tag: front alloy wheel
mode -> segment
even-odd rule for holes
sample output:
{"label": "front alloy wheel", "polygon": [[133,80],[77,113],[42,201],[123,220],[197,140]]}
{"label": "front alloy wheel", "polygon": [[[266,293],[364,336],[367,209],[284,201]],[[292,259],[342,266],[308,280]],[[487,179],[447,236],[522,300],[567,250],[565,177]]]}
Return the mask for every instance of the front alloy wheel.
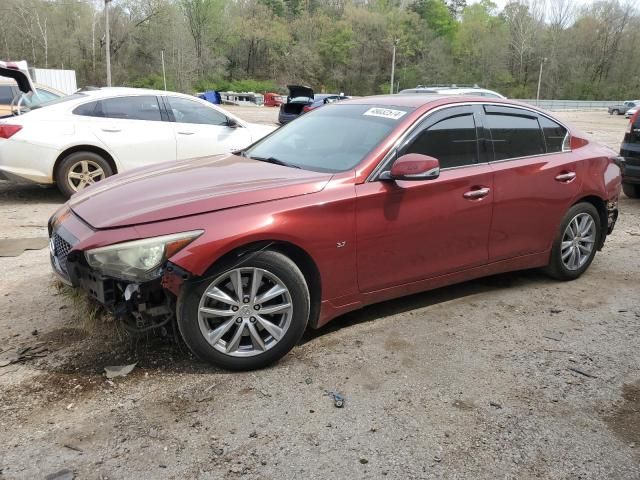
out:
{"label": "front alloy wheel", "polygon": [[224,354],[236,357],[245,357],[257,355],[274,347],[285,335],[291,323],[293,312],[291,294],[283,281],[267,270],[259,268],[237,268],[221,275],[212,282],[201,297],[198,314],[198,320],[201,333],[213,348]]}
{"label": "front alloy wheel", "polygon": [[273,251],[261,251],[243,255],[233,263],[229,262],[214,267],[207,277],[184,285],[179,299],[178,310],[178,325],[184,341],[196,356],[205,361],[230,370],[249,370],[263,367],[278,360],[294,347],[301,337],[307,325],[310,308],[310,296],[304,275],[291,259],[279,252]]}

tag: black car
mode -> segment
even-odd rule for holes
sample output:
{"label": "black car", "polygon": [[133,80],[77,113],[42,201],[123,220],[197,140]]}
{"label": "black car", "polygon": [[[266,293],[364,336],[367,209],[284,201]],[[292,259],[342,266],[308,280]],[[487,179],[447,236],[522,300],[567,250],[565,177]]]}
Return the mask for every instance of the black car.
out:
{"label": "black car", "polygon": [[620,154],[624,158],[624,162],[622,170],[622,184],[624,193],[631,198],[640,198],[640,111],[637,111],[631,119],[621,147]]}
{"label": "black car", "polygon": [[278,122],[282,125],[288,123],[303,114],[329,103],[350,98],[341,94],[315,94],[312,88],[307,86],[288,85],[289,94],[286,102],[280,106]]}

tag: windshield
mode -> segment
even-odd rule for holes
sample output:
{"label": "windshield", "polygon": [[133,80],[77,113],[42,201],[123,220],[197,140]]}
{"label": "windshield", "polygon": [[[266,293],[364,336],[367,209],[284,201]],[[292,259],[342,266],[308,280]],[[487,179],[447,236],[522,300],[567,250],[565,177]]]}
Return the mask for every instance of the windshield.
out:
{"label": "windshield", "polygon": [[387,137],[405,115],[414,109],[404,107],[388,106],[335,104],[326,106],[304,115],[276,131],[244,152],[246,156],[262,159],[274,159],[282,163],[309,170],[334,173],[353,169],[370,152]]}

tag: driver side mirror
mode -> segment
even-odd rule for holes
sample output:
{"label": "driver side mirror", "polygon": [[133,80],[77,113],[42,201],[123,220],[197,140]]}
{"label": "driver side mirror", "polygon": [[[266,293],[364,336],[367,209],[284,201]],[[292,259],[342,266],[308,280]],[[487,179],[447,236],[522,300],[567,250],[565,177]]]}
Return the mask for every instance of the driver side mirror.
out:
{"label": "driver side mirror", "polygon": [[414,153],[410,153],[401,156],[395,161],[390,171],[385,171],[378,177],[382,180],[400,180],[415,181],[430,180],[438,178],[440,173],[440,167],[439,160],[430,156]]}
{"label": "driver side mirror", "polygon": [[240,126],[240,125],[235,119],[229,118],[227,119],[227,123],[226,125],[230,128],[239,128]]}

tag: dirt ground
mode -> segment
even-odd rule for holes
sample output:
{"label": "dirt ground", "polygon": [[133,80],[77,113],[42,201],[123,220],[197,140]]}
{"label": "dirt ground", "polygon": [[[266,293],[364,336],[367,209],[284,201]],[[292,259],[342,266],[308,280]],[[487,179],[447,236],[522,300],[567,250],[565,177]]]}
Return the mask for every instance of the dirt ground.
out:
{"label": "dirt ground", "polygon": [[[380,304],[343,316],[318,332],[310,332],[295,350],[272,368],[250,373],[227,373],[196,362],[182,345],[154,338],[133,341],[114,334],[114,325],[87,321],[71,299],[54,288],[46,248],[0,259],[0,354],[28,346],[40,356],[0,368],[0,479],[35,479],[67,469],[82,479],[325,479],[404,479],[640,479],[640,202],[621,198],[619,223],[587,273],[577,281],[559,284],[534,271],[492,277]],[[0,182],[0,239],[46,236],[46,219],[63,201],[55,189]],[[617,150],[627,121],[600,113],[567,113],[559,115]],[[276,109],[235,108],[246,119],[270,123],[275,118]],[[138,363],[126,378],[105,379],[103,367]],[[336,408],[328,392],[340,392],[345,398],[344,408]]]}

